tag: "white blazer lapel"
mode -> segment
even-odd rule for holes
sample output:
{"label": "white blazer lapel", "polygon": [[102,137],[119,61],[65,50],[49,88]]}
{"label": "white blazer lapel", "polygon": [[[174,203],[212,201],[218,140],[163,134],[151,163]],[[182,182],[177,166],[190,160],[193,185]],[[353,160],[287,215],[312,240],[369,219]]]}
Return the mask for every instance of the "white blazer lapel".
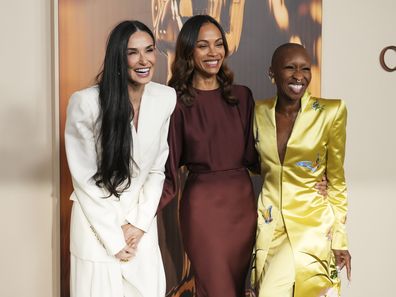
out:
{"label": "white blazer lapel", "polygon": [[140,157],[140,151],[139,138],[137,133],[136,132],[135,128],[131,122],[132,138],[132,160],[135,166],[140,167],[141,158]]}
{"label": "white blazer lapel", "polygon": [[151,93],[152,84],[148,83],[145,87],[142,97],[140,105],[137,133],[133,124],[131,125],[132,129],[133,145],[133,153],[132,158],[138,167],[140,167],[142,163],[142,159],[141,158],[145,156],[145,151],[151,143],[152,138],[150,133],[152,129],[152,125],[155,120],[151,117],[155,116],[153,112],[155,110],[155,106],[153,106],[153,96]]}

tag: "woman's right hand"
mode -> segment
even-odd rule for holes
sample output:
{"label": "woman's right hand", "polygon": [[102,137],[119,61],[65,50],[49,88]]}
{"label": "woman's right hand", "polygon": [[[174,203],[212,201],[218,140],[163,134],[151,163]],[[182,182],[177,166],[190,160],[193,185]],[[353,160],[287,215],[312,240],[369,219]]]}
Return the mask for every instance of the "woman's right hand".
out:
{"label": "woman's right hand", "polygon": [[337,270],[341,271],[344,267],[345,266],[346,267],[347,277],[348,280],[351,281],[351,256],[348,250],[334,250],[333,248],[333,251],[335,258],[337,269]]}
{"label": "woman's right hand", "polygon": [[133,248],[128,245],[126,245],[122,250],[115,255],[116,258],[123,262],[127,262],[135,256],[136,252],[136,248]]}

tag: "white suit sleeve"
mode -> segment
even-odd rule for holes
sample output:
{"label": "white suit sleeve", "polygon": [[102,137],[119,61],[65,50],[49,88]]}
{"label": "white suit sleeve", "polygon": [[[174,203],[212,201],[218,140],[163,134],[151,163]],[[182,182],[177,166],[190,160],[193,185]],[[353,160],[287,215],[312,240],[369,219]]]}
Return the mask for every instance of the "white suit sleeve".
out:
{"label": "white suit sleeve", "polygon": [[92,111],[89,100],[92,98],[82,97],[80,93],[74,93],[69,101],[65,131],[65,144],[68,163],[72,178],[74,193],[91,227],[109,255],[114,255],[124,248],[126,244],[122,230],[117,218],[117,214],[112,201],[113,197],[106,198],[108,195],[105,190],[97,186],[92,178],[97,171],[97,155],[95,145],[94,129],[96,118]]}
{"label": "white suit sleeve", "polygon": [[136,215],[128,215],[126,220],[134,226],[146,232],[150,229],[151,224],[156,214],[159,202],[163,189],[163,185],[165,177],[164,170],[165,172],[165,164],[167,160],[169,152],[168,142],[167,141],[170,119],[170,117],[175,105],[175,93],[174,96],[171,107],[167,117],[162,126],[160,135],[161,139],[157,156],[152,166],[140,192],[139,197]]}

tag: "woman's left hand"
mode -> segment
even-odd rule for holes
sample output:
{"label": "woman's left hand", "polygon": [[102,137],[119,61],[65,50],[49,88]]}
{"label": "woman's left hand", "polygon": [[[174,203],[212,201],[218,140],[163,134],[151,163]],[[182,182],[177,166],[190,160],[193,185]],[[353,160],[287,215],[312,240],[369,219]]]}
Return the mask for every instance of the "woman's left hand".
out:
{"label": "woman's left hand", "polygon": [[344,266],[346,267],[347,277],[350,282],[351,280],[351,256],[348,250],[333,250],[333,251],[335,258],[337,268],[340,272],[342,270]]}
{"label": "woman's left hand", "polygon": [[121,226],[124,233],[124,236],[125,240],[129,246],[135,249],[137,248],[137,246],[141,239],[144,234],[144,231],[136,227],[131,224],[126,224]]}

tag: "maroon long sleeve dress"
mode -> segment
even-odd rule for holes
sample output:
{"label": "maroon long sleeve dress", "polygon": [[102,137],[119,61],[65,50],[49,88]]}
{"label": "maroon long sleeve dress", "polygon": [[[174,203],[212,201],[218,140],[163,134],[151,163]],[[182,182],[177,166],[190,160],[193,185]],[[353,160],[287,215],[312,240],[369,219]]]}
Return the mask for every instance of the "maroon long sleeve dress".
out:
{"label": "maroon long sleeve dress", "polygon": [[247,168],[257,165],[257,154],[255,150],[252,126],[254,103],[250,90],[246,87],[234,85],[232,93],[239,101],[238,105],[230,105],[222,98],[220,89],[208,91],[198,90],[192,106],[187,106],[179,100],[171,119],[169,134],[170,155],[166,167],[166,177],[163,194],[160,203],[160,210],[176,195],[177,174],[180,166],[186,165],[189,171],[181,199],[180,210],[180,220],[183,243],[194,273],[197,293],[197,297],[244,297],[244,287],[255,237],[257,213],[252,184]]}

